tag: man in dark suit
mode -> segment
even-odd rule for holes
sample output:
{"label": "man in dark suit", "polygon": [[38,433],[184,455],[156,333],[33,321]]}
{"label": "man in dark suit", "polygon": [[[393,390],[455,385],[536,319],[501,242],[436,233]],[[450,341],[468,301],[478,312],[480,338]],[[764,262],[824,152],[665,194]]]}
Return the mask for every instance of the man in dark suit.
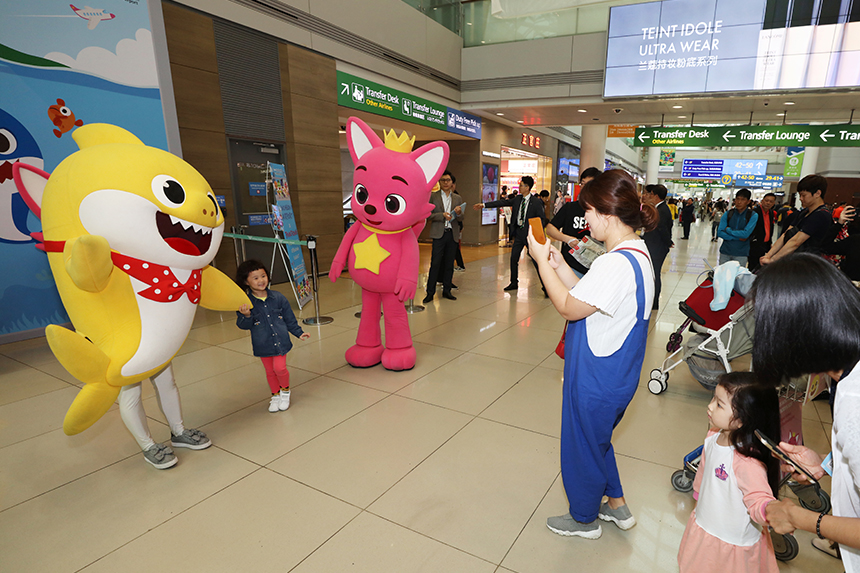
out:
{"label": "man in dark suit", "polygon": [[654,271],[655,283],[655,292],[652,310],[659,310],[659,298],[662,284],[661,277],[661,272],[664,261],[672,245],[672,224],[673,220],[671,211],[665,201],[667,194],[667,188],[662,185],[647,185],[643,193],[643,201],[655,207],[659,215],[659,222],[656,228],[642,235],[651,256]]}
{"label": "man in dark suit", "polygon": [[[512,198],[485,203],[479,203],[472,206],[477,210],[485,208],[508,207],[512,208],[511,232],[514,238],[511,255],[511,275],[510,284],[503,290],[508,291],[518,290],[518,265],[522,250],[527,246],[528,218],[540,218],[544,227],[547,223],[544,204],[539,197],[530,193],[535,183],[531,176],[523,176],[520,181],[520,193]],[[537,263],[532,259],[534,267],[537,273]]]}
{"label": "man in dark suit", "polygon": [[433,240],[432,245],[431,262],[426,289],[426,297],[422,300],[425,304],[431,302],[435,295],[437,282],[441,275],[443,286],[443,297],[450,300],[457,300],[451,293],[453,276],[454,261],[460,234],[460,230],[457,221],[462,220],[462,198],[453,189],[455,178],[449,171],[445,171],[439,181],[441,190],[435,193],[431,193],[430,202],[435,208],[427,220],[430,221],[430,236]]}
{"label": "man in dark suit", "polygon": [[774,193],[767,193],[761,200],[758,206],[753,208],[753,212],[759,216],[750,238],[750,246],[748,264],[750,271],[754,272],[760,268],[760,258],[766,254],[771,248],[773,239],[776,222],[776,213],[773,207],[776,201],[776,197]]}

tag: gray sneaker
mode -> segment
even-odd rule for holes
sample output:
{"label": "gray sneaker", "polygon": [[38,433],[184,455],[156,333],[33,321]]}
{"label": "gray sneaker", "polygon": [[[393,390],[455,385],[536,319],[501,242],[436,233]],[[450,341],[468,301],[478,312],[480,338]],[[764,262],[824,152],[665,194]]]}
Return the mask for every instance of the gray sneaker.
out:
{"label": "gray sneaker", "polygon": [[178,461],[171,448],[162,444],[156,444],[142,452],[146,461],[158,469],[166,469],[175,465]]}
{"label": "gray sneaker", "polygon": [[597,519],[590,523],[581,523],[572,518],[570,514],[565,514],[567,515],[548,518],[546,523],[548,528],[555,533],[564,536],[577,536],[589,539],[597,539],[601,537],[602,533],[602,529]]}
{"label": "gray sneaker", "polygon": [[636,521],[626,504],[616,509],[611,509],[608,503],[602,503],[599,512],[598,516],[601,520],[614,522],[621,530],[628,530],[636,525]]}
{"label": "gray sneaker", "polygon": [[212,444],[211,441],[204,432],[194,429],[185,429],[182,434],[178,436],[172,435],[171,440],[171,445],[178,448],[186,448],[194,450],[200,450],[208,448]]}

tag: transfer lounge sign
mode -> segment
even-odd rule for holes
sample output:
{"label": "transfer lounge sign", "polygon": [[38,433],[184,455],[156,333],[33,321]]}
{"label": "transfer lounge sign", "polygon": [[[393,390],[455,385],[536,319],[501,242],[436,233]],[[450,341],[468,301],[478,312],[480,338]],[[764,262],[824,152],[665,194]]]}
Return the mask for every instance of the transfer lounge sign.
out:
{"label": "transfer lounge sign", "polygon": [[338,87],[338,105],[360,110],[477,139],[481,139],[481,118],[377,83],[349,74],[337,71]]}
{"label": "transfer lounge sign", "polygon": [[843,125],[763,126],[697,127],[659,127],[637,128],[633,144],[637,147],[665,146],[682,147],[784,147],[794,146],[817,147],[860,147],[860,125]]}

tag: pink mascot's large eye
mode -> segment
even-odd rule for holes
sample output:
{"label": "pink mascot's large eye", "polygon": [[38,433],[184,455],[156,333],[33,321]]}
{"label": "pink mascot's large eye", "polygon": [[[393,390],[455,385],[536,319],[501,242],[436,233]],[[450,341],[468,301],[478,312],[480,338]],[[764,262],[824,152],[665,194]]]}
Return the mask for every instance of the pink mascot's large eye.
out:
{"label": "pink mascot's large eye", "polygon": [[393,215],[400,215],[405,211],[407,204],[404,198],[396,194],[389,194],[385,200],[385,208],[387,212]]}
{"label": "pink mascot's large eye", "polygon": [[366,203],[369,197],[369,194],[365,187],[361,184],[357,184],[355,188],[354,194],[356,201],[360,206]]}

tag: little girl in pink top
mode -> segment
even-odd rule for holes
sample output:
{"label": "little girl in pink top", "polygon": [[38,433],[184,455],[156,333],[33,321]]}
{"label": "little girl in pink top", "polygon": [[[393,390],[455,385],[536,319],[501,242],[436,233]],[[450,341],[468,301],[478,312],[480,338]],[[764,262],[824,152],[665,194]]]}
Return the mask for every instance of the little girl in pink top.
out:
{"label": "little girl in pink top", "polygon": [[754,435],[755,428],[776,441],[780,436],[779,405],[775,389],[758,385],[753,372],[734,372],[722,376],[708,407],[708,416],[711,426],[705,441],[702,457],[694,482],[694,496],[698,502],[688,521],[679,551],[678,560],[681,573],[727,573],[757,572],[779,573],[765,516],[765,509],[768,503],[775,500],[779,479],[779,463]]}

